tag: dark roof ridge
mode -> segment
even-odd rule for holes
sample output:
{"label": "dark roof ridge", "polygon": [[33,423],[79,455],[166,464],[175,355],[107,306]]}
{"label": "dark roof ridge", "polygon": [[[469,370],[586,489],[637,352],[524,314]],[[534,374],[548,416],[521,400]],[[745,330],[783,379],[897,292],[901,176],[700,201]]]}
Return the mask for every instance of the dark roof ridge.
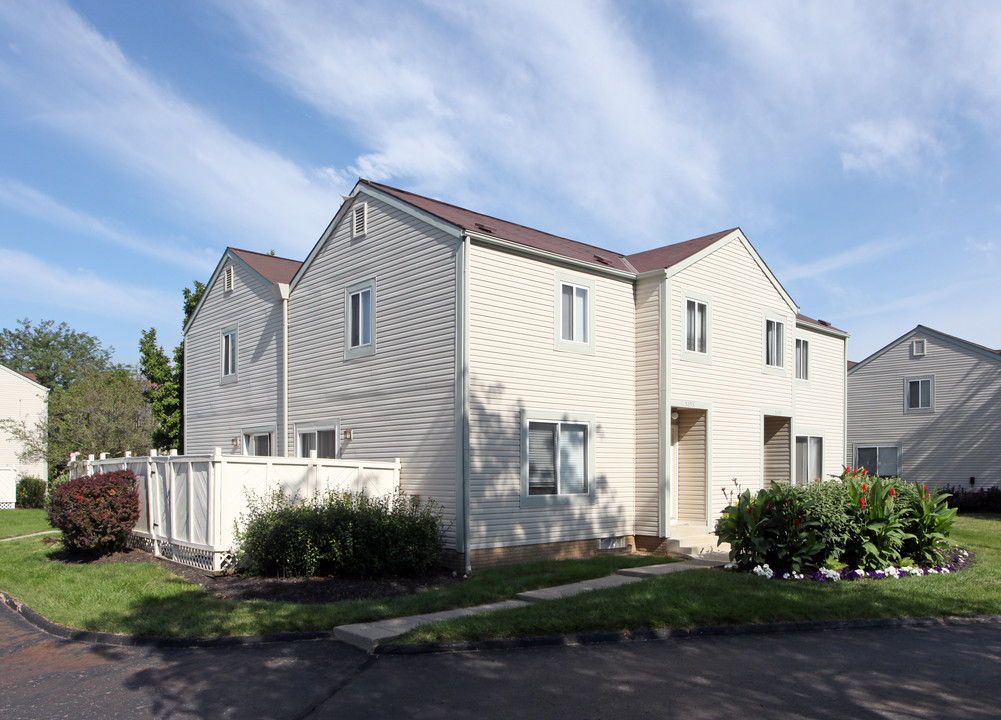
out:
{"label": "dark roof ridge", "polygon": [[240,253],[247,253],[269,258],[273,258],[277,260],[282,260],[301,263],[302,261],[282,256],[273,255],[269,253],[262,253],[258,251],[255,251],[242,248],[238,248],[231,246],[227,246],[226,250],[231,250]]}

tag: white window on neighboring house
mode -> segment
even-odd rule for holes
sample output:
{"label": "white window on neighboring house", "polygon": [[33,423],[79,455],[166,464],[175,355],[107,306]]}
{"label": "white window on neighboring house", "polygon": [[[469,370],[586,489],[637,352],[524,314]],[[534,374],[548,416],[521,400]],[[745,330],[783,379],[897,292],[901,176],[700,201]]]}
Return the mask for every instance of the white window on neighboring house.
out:
{"label": "white window on neighboring house", "polygon": [[237,336],[237,332],[236,328],[228,328],[222,331],[221,364],[221,376],[223,380],[234,381],[237,376],[238,355]]}
{"label": "white window on neighboring house", "polygon": [[570,422],[528,421],[528,495],[554,495],[587,494],[589,489],[587,460],[589,428],[587,424]]}
{"label": "white window on neighboring house", "polygon": [[586,344],[589,342],[589,288],[569,283],[561,283],[561,339],[565,342],[570,342]]}
{"label": "white window on neighboring house", "polygon": [[776,368],[784,368],[784,323],[780,321],[769,319],[765,319],[765,362],[766,366]]}
{"label": "white window on neighboring house", "polygon": [[338,432],[337,427],[332,428],[303,430],[298,432],[299,442],[299,457],[311,458],[311,453],[315,450],[317,458],[337,458],[337,446]]}
{"label": "white window on neighboring house", "polygon": [[889,477],[900,477],[900,447],[896,445],[868,445],[856,444],[856,468],[864,468],[868,474]]}
{"label": "white window on neighboring house", "polygon": [[346,358],[375,353],[375,280],[369,280],[348,287],[346,291],[346,343]]}
{"label": "white window on neighboring house", "polygon": [[926,355],[926,339],[913,339],[911,346],[912,356],[917,357],[922,357]]}
{"label": "white window on neighboring house", "polygon": [[244,434],[244,454],[250,456],[268,456],[272,455],[272,436],[270,432],[248,432]]}
{"label": "white window on neighboring house", "polygon": [[364,237],[367,233],[367,202],[356,203],[352,210],[352,237]]}
{"label": "white window on neighboring house", "polygon": [[796,363],[795,370],[795,378],[805,380],[809,379],[809,343],[806,339],[796,338],[796,344],[795,359]]}
{"label": "white window on neighboring house", "polygon": [[797,484],[804,484],[818,480],[823,480],[823,438],[814,436],[796,436],[796,475],[795,480]]}
{"label": "white window on neighboring house", "polygon": [[906,412],[934,412],[934,377],[905,378],[905,406]]}
{"label": "white window on neighboring house", "polygon": [[690,299],[686,299],[686,351],[703,354],[707,353],[708,315],[708,307],[706,302]]}

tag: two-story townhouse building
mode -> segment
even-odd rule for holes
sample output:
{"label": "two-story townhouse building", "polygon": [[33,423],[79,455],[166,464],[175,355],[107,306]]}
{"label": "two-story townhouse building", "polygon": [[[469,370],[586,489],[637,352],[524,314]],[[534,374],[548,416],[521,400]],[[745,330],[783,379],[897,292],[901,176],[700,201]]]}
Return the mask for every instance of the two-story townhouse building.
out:
{"label": "two-story townhouse building", "polygon": [[[242,452],[401,460],[404,490],[435,499],[443,509],[452,559],[468,567],[533,557],[580,555],[631,544],[658,548],[665,539],[708,532],[734,479],[750,489],[776,479],[808,480],[839,471],[844,451],[846,333],[803,316],[739,229],[629,256],[552,235],[361,179],[291,280],[245,272],[254,286],[249,304],[225,303],[227,272],[239,272],[243,251],[227,250],[186,329],[186,378],[195,373],[185,399],[186,414],[202,417],[204,424],[185,422],[188,452],[232,447]],[[287,314],[284,335],[265,319]],[[237,326],[236,344],[226,345],[227,330]]]}
{"label": "two-story townhouse building", "polygon": [[[0,364],[0,419],[11,421],[32,431],[40,424],[44,425],[48,418],[48,389],[37,382],[34,376],[20,373]],[[17,479],[27,476],[47,479],[48,466],[44,459],[25,462],[20,459],[24,450],[21,441],[0,427],[0,482],[3,486],[0,496],[0,508],[14,507],[14,490]]]}
{"label": "two-story townhouse building", "polygon": [[848,372],[848,441],[846,462],[880,475],[895,476],[934,488],[954,487],[969,488],[993,487],[1001,484],[1001,352],[919,325],[855,365]]}

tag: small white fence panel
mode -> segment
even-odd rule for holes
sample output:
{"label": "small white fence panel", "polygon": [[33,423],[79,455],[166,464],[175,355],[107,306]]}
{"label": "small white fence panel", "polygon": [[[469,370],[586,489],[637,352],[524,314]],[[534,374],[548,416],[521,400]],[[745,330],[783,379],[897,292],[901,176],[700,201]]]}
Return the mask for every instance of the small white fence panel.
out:
{"label": "small white fence panel", "polygon": [[0,509],[14,509],[16,501],[17,472],[15,468],[0,467]]}
{"label": "small white fence panel", "polygon": [[88,459],[71,463],[70,478],[125,469],[131,470],[137,476],[139,489],[139,517],[130,539],[130,545],[184,564],[215,572],[227,570],[232,565],[236,524],[248,509],[248,500],[253,497],[263,498],[277,489],[303,498],[336,490],[379,496],[392,492],[399,487],[401,461],[383,462],[348,461],[332,459],[241,456],[226,456],[218,448],[212,456],[162,456]]}

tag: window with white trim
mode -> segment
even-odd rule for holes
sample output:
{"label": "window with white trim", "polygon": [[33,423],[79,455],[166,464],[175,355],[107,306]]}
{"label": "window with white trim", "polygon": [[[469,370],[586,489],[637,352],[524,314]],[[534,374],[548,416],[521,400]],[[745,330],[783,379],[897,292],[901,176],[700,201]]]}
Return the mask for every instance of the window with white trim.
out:
{"label": "window with white trim", "polygon": [[925,339],[913,339],[911,346],[912,356],[917,357],[923,357],[926,353],[926,343]]}
{"label": "window with white trim", "polygon": [[585,344],[589,343],[589,288],[569,283],[561,283],[561,339],[565,342],[572,342]]}
{"label": "window with white trim", "polygon": [[272,434],[269,432],[248,432],[244,434],[244,455],[253,456],[268,456],[272,455],[271,449],[272,445]]}
{"label": "window with white trim", "polygon": [[338,431],[336,427],[331,428],[303,430],[298,432],[299,457],[310,458],[314,450],[317,458],[337,458],[337,447]]}
{"label": "window with white trim", "polygon": [[784,368],[784,323],[776,320],[765,319],[765,364],[770,367],[779,368]]}
{"label": "window with white trim", "polygon": [[355,205],[352,210],[352,237],[364,237],[367,233],[367,202],[362,202]]}
{"label": "window with white trim", "polygon": [[375,307],[376,297],[374,280],[369,280],[347,287],[346,292],[346,304],[345,308],[346,320],[346,332],[345,345],[347,358],[374,353],[375,347]]}
{"label": "window with white trim", "polygon": [[803,484],[823,479],[823,438],[814,436],[797,436],[795,445],[796,449],[796,473],[795,480],[797,484]]}
{"label": "window with white trim", "polygon": [[589,489],[587,461],[589,426],[585,423],[542,421],[531,420],[528,424],[528,495],[554,495],[587,494]]}
{"label": "window with white trim", "polygon": [[797,338],[795,352],[795,378],[805,380],[809,380],[809,341],[801,338]]}
{"label": "window with white trim", "polygon": [[707,353],[708,315],[708,304],[698,300],[686,299],[686,351],[703,354]]}
{"label": "window with white trim", "polygon": [[900,446],[894,445],[856,445],[856,468],[864,468],[868,474],[889,477],[899,477]]}
{"label": "window with white trim", "polygon": [[229,328],[222,331],[221,364],[221,375],[223,379],[235,380],[237,375],[238,346],[237,345],[237,332],[236,328]]}
{"label": "window with white trim", "polygon": [[934,377],[929,377],[905,378],[905,408],[907,412],[934,412]]}

